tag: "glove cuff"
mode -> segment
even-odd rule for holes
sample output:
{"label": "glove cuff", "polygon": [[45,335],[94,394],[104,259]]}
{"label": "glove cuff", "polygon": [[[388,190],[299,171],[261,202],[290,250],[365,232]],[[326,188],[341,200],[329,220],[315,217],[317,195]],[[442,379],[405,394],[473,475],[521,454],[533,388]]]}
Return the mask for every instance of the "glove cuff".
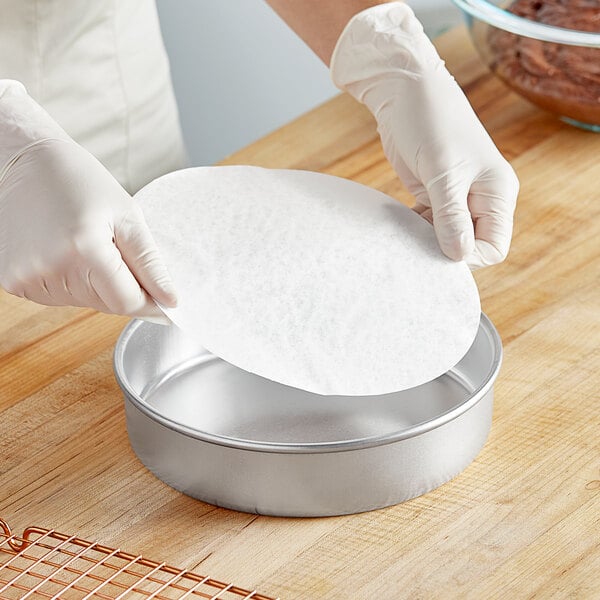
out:
{"label": "glove cuff", "polygon": [[30,146],[45,139],[57,139],[72,140],[69,136],[52,118],[46,111],[29,96],[23,84],[16,80],[0,80],[0,180],[13,162]]}
{"label": "glove cuff", "polygon": [[363,103],[366,92],[379,82],[392,80],[418,80],[444,65],[433,45],[424,32],[422,26],[409,6],[402,2],[390,2],[370,8],[355,15],[348,23],[337,41],[331,60],[330,72],[334,84],[339,88],[348,92]]}

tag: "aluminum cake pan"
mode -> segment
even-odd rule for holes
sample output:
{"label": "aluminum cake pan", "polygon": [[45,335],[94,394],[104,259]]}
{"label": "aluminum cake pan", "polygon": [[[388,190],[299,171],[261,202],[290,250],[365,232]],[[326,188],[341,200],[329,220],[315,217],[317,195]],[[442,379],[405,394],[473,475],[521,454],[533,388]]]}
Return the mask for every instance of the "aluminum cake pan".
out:
{"label": "aluminum cake pan", "polygon": [[478,332],[470,350],[454,368],[435,380],[411,389],[386,395],[359,397],[323,396],[288,387],[241,370],[211,354],[174,328],[133,320],[121,334],[114,352],[115,376],[124,393],[128,432],[132,447],[142,462],[159,478],[180,491],[212,504],[253,513],[283,516],[325,516],[361,512],[395,504],[430,491],[458,474],[475,458],[487,438],[491,424],[493,385],[500,367],[502,352],[499,334],[483,313]]}

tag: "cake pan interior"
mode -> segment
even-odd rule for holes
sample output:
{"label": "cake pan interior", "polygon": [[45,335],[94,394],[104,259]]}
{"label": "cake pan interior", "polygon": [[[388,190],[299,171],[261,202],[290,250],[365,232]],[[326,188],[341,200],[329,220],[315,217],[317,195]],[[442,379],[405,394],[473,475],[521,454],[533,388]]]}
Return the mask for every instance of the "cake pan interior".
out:
{"label": "cake pan interior", "polygon": [[176,329],[133,320],[125,329],[115,347],[114,363],[116,377],[124,393],[127,425],[131,445],[143,464],[165,483],[186,494],[214,505],[259,514],[293,517],[310,517],[349,514],[390,506],[428,492],[455,477],[474,459],[484,444],[491,426],[493,383],[500,367],[501,347],[499,336],[487,317],[483,314],[475,341],[463,359],[451,371],[422,386],[387,395],[362,397],[323,396],[284,386],[236,368],[203,349]]}
{"label": "cake pan interior", "polygon": [[501,350],[497,333],[486,316],[482,315],[481,325],[472,347],[456,367],[435,380],[410,390],[378,396],[357,397],[324,396],[285,386],[244,371],[212,355],[175,328],[134,321],[127,326],[118,343],[115,353],[116,376],[127,397],[141,410],[167,427],[202,440],[239,448],[284,452],[320,452],[373,446],[416,435],[451,420],[469,408],[493,381],[499,367]]}

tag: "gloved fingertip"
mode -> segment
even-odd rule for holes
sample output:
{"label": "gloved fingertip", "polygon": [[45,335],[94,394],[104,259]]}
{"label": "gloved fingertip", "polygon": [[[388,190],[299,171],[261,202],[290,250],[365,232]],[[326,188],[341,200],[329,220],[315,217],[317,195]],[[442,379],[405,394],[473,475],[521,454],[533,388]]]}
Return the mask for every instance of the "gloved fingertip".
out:
{"label": "gloved fingertip", "polygon": [[474,271],[484,267],[489,266],[483,261],[481,257],[477,252],[473,252],[464,259],[467,265],[471,271]]}
{"label": "gloved fingertip", "polygon": [[460,234],[459,238],[459,242],[462,256],[461,257],[462,261],[475,250],[475,239],[474,232],[470,224],[471,231],[466,231]]}
{"label": "gloved fingertip", "polygon": [[156,300],[161,304],[169,308],[175,308],[178,303],[178,299],[176,291],[174,286],[170,283],[163,283],[160,288],[158,293],[156,295]]}
{"label": "gloved fingertip", "polygon": [[468,255],[465,260],[470,269],[473,270],[501,263],[506,257],[508,253],[508,248],[499,249],[491,243],[477,238],[473,252]]}
{"label": "gloved fingertip", "polygon": [[463,232],[449,238],[442,236],[438,236],[440,246],[444,254],[449,258],[455,261],[459,261],[466,260],[467,257],[474,252],[475,246],[474,235],[467,232]]}
{"label": "gloved fingertip", "polygon": [[164,305],[162,305],[157,301],[146,294],[145,297],[146,300],[144,306],[143,306],[134,312],[130,314],[131,317],[158,324],[165,325],[170,325],[172,322],[170,318],[166,314]]}

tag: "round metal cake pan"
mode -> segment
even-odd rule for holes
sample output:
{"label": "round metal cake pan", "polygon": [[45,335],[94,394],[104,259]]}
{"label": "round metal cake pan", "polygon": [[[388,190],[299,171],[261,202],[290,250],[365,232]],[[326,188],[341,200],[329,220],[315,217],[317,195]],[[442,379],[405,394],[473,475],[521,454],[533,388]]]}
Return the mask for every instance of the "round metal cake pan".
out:
{"label": "round metal cake pan", "polygon": [[114,363],[116,378],[124,393],[127,425],[132,448],[145,466],[167,484],[184,493],[212,504],[246,512],[280,516],[328,516],[362,512],[396,504],[430,491],[456,476],[474,459],[486,441],[491,425],[493,386],[500,367],[502,351],[500,337],[488,318],[482,314],[479,330],[469,351],[455,367],[435,380],[411,389],[386,395],[359,397],[323,396],[288,387],[241,370],[206,351],[178,329],[135,320],[126,327],[115,346]]}

